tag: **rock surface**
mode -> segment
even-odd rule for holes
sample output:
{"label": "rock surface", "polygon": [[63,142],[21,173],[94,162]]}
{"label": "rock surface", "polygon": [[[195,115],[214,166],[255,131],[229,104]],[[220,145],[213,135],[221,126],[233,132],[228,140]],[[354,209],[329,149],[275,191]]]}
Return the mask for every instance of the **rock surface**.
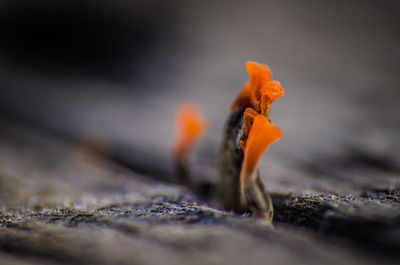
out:
{"label": "rock surface", "polygon": [[[101,30],[107,20],[107,33],[113,35],[134,28],[131,43],[107,37],[106,47],[120,55],[112,60],[117,66],[104,62],[98,69],[90,56],[77,60],[93,47],[90,41],[103,40],[104,34],[84,35],[86,41],[77,55],[68,45],[54,47],[48,54],[56,65],[23,64],[30,59],[40,57],[51,42],[39,46],[34,33],[27,35],[13,29],[29,28],[35,17],[44,17],[39,21],[41,37],[52,36],[42,31],[42,25],[55,25],[49,29],[54,30],[63,19],[86,18],[81,5],[61,6],[49,13],[39,7],[15,10],[8,15],[8,5],[2,5],[0,24],[10,34],[0,42],[0,213],[0,264],[312,264],[397,264],[400,254],[400,123],[399,26],[397,1],[257,1],[253,3],[228,1],[179,1],[162,5],[157,1],[149,1],[139,9],[121,5],[92,14],[91,26]],[[208,201],[175,184],[170,156],[174,117],[178,104],[186,100],[196,101],[209,122],[209,133],[193,152],[192,165],[197,180],[212,183],[218,179],[217,160],[225,121],[232,101],[248,78],[245,68],[247,59],[268,64],[286,91],[286,96],[272,105],[271,120],[282,128],[285,137],[260,160],[261,176],[275,204],[274,230],[248,215],[237,215],[219,209],[214,201]],[[57,61],[58,57],[69,59],[67,66]],[[213,192],[212,185],[204,185],[204,191]],[[125,27],[123,20],[139,24]],[[53,12],[66,11],[60,19]],[[69,39],[72,43],[79,44],[81,39]],[[114,11],[118,19],[108,20]],[[19,22],[15,14],[28,19]],[[19,60],[12,60],[12,50]],[[22,35],[23,45],[17,41]],[[117,64],[122,56],[124,64]]]}
{"label": "rock surface", "polygon": [[105,156],[84,147],[63,142],[37,131],[3,122],[0,140],[0,225],[0,264],[206,264],[241,264],[250,262],[258,264],[264,263],[273,264],[389,264],[399,257],[400,201],[400,190],[357,190],[356,195],[339,195],[327,192],[316,195],[273,193],[275,208],[275,230],[248,215],[236,215],[209,206],[181,187],[160,182],[131,171],[109,160]]}

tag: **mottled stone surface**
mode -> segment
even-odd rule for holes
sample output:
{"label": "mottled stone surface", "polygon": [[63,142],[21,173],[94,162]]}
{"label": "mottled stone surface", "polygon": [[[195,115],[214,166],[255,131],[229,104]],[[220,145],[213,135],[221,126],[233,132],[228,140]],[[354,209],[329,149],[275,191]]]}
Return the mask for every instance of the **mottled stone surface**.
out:
{"label": "mottled stone surface", "polygon": [[400,215],[399,190],[370,190],[358,195],[337,195],[326,192],[315,195],[273,193],[275,208],[275,230],[267,226],[261,221],[253,219],[250,215],[236,215],[209,206],[181,187],[157,181],[124,168],[88,149],[63,142],[26,127],[12,125],[2,122],[0,142],[0,225],[0,264],[206,264],[241,264],[250,262],[257,264],[332,264],[386,264],[399,257],[400,240],[398,236]]}
{"label": "mottled stone surface", "polygon": [[[0,264],[318,264],[396,264],[400,255],[400,128],[399,21],[397,1],[218,1],[154,1],[134,1],[133,6],[118,1],[121,5],[92,14],[90,21],[96,30],[106,26],[109,34],[134,30],[131,42],[98,34],[84,36],[85,44],[62,33],[62,38],[77,44],[78,54],[68,46],[47,41],[43,47],[33,33],[27,35],[21,29],[40,24],[41,37],[48,37],[61,21],[74,22],[86,19],[81,4],[35,12],[38,8],[9,11],[6,4],[1,6],[0,33],[9,29],[9,39],[2,35],[0,46],[0,203]],[[203,200],[204,195],[214,191],[213,184],[218,178],[217,159],[230,104],[248,79],[244,65],[248,59],[268,64],[285,89],[287,95],[273,104],[270,118],[283,130],[284,138],[272,146],[259,165],[261,177],[274,201],[275,215],[274,230],[247,215],[237,215],[218,209],[216,200]],[[175,114],[178,104],[187,100],[197,102],[209,124],[209,132],[194,150],[190,158],[192,173],[204,194],[200,197],[175,184],[171,154]],[[123,57],[123,63],[116,57],[111,64],[104,62],[100,66],[89,57],[78,60],[93,43],[107,49]],[[70,64],[65,65],[56,58],[67,58]],[[51,60],[41,64],[31,58]],[[149,3],[139,9],[133,8],[143,2]],[[124,27],[124,21],[137,24]],[[105,38],[111,42],[95,43]],[[54,49],[45,54],[49,45]],[[45,25],[53,25],[45,32]]]}

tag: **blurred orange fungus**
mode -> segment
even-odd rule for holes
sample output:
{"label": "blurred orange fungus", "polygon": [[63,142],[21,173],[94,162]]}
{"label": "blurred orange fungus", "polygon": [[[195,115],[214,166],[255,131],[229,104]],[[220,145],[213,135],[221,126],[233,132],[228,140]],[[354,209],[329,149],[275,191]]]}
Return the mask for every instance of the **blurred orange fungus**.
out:
{"label": "blurred orange fungus", "polygon": [[207,125],[205,120],[199,113],[197,108],[195,104],[188,103],[182,104],[179,108],[177,118],[176,131],[177,137],[175,141],[174,150],[174,154],[179,158],[183,158],[191,148],[205,133],[207,129]]}

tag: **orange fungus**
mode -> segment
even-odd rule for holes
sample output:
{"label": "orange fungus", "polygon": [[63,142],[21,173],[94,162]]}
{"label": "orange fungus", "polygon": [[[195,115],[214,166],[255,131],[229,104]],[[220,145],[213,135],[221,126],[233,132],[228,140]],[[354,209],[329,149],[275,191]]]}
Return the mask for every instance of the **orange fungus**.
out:
{"label": "orange fungus", "polygon": [[243,118],[245,126],[245,136],[247,136],[248,135],[253,122],[255,117],[258,116],[258,113],[253,109],[249,107],[245,109],[243,116]]}
{"label": "orange fungus", "polygon": [[249,174],[254,171],[261,156],[268,148],[272,143],[280,139],[283,135],[281,129],[277,126],[272,124],[264,115],[259,115],[255,117],[248,136],[245,147],[244,161],[243,164],[244,168],[243,169],[246,174]]}
{"label": "orange fungus", "polygon": [[280,82],[274,80],[269,82],[261,89],[261,94],[267,96],[271,102],[271,103],[275,101],[275,100],[284,96],[285,92],[280,83]]}
{"label": "orange fungus", "polygon": [[206,131],[207,127],[205,119],[199,114],[197,107],[193,104],[184,104],[179,107],[177,118],[177,136],[174,147],[174,152],[176,156],[180,157],[184,156],[197,141],[203,136]]}
{"label": "orange fungus", "polygon": [[267,117],[269,116],[270,107],[273,102],[277,99],[284,96],[285,92],[280,83],[280,82],[274,80],[269,82],[261,88],[257,109],[259,112]]}
{"label": "orange fungus", "polygon": [[267,66],[263,64],[259,64],[255,62],[247,62],[246,64],[248,72],[250,76],[250,80],[249,82],[253,90],[252,90],[254,94],[253,96],[258,97],[259,90],[266,84],[270,81],[272,80],[272,74],[270,70]]}
{"label": "orange fungus", "polygon": [[256,100],[259,96],[260,91],[259,90],[265,85],[272,80],[272,74],[268,66],[254,62],[250,61],[246,63],[247,70],[250,77],[250,81],[244,86],[242,90],[233,103],[230,110],[234,110],[237,106],[246,105],[256,104]]}

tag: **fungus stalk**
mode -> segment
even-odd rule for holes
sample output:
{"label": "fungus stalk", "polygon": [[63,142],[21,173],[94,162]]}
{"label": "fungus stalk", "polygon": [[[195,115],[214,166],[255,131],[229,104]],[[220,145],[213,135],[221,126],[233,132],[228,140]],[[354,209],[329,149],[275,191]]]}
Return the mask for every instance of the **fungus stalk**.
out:
{"label": "fungus stalk", "polygon": [[284,95],[284,91],[281,85],[278,81],[272,80],[272,76],[271,72],[267,66],[258,64],[254,62],[247,62],[246,66],[251,80],[244,86],[242,91],[232,104],[230,116],[226,125],[224,137],[221,150],[220,165],[220,201],[223,207],[229,210],[233,210],[240,213],[246,210],[251,210],[254,216],[266,218],[269,223],[272,223],[273,211],[271,199],[265,189],[258,172],[257,165],[260,158],[272,143],[278,140],[282,137],[282,133],[279,128],[271,123],[269,119],[270,107],[273,102]]}

